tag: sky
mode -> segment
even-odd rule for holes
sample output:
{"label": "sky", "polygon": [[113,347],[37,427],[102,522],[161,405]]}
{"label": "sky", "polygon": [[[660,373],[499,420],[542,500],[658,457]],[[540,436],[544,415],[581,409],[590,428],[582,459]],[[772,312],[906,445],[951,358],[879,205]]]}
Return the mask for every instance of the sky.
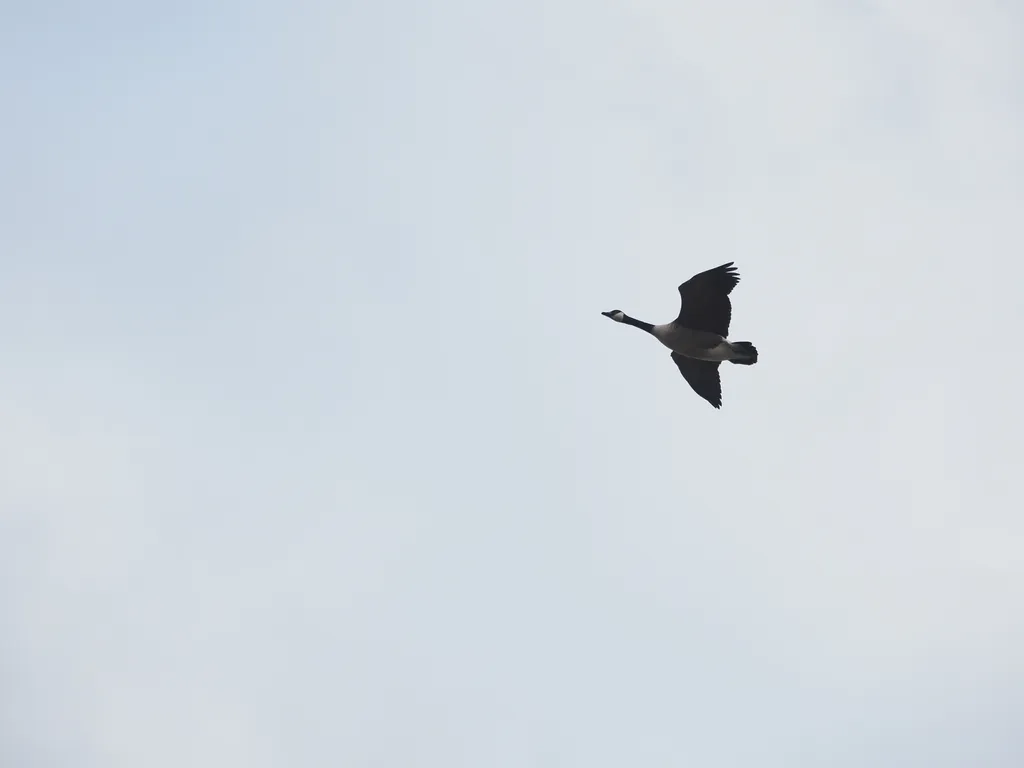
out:
{"label": "sky", "polygon": [[[1024,9],[1008,2],[673,0],[341,3],[193,0],[172,4],[51,1],[0,9],[0,350],[0,764],[28,768],[339,766],[378,768],[701,766],[705,768],[1016,768],[1024,763],[1024,521],[1019,284],[1024,277]],[[718,412],[691,392],[658,342],[599,314],[614,308],[655,323],[675,318],[681,281],[730,260],[739,267],[731,336],[757,344],[759,364],[723,368],[724,407]]]}

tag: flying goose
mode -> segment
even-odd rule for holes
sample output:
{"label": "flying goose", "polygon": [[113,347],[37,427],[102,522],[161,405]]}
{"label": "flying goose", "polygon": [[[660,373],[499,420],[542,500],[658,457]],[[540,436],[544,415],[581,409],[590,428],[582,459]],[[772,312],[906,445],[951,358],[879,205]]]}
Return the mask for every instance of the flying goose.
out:
{"label": "flying goose", "polygon": [[727,340],[731,314],[729,294],[740,280],[733,261],[695,275],[678,287],[681,298],[681,307],[678,317],[668,324],[655,325],[635,319],[618,310],[600,313],[617,322],[632,325],[649,333],[672,351],[671,356],[686,381],[696,393],[718,410],[722,404],[719,364],[724,361],[744,365],[754,365],[759,355],[752,343],[744,341],[731,342]]}

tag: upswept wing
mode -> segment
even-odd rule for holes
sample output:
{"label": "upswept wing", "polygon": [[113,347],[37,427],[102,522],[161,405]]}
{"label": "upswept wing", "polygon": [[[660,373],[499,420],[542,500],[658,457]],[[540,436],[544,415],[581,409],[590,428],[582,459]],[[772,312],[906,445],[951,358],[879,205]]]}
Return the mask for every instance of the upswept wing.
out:
{"label": "upswept wing", "polygon": [[731,318],[731,305],[729,294],[738,283],[740,278],[733,261],[695,275],[678,287],[681,299],[681,308],[676,323],[690,329],[708,331],[727,337]]}

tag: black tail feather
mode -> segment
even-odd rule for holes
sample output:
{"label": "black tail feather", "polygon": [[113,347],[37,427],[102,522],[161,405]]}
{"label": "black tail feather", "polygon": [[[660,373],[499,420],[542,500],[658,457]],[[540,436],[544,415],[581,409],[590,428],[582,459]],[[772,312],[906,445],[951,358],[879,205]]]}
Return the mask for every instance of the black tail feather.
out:
{"label": "black tail feather", "polygon": [[731,359],[730,362],[743,365],[752,365],[756,363],[758,359],[758,352],[756,348],[752,343],[744,341],[738,342],[731,342],[732,347],[742,354],[744,357]]}

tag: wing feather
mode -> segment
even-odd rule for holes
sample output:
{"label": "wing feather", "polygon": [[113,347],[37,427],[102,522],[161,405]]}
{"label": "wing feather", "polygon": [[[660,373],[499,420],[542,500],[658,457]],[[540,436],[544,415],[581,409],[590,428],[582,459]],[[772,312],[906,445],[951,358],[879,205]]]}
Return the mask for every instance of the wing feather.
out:
{"label": "wing feather", "polygon": [[731,317],[731,302],[728,295],[738,283],[740,278],[732,262],[720,266],[695,275],[678,287],[681,299],[681,308],[676,323],[690,329],[713,332],[727,338]]}
{"label": "wing feather", "polygon": [[685,380],[696,393],[717,409],[721,407],[722,401],[719,367],[719,362],[704,361],[686,357],[673,352],[671,356]]}

